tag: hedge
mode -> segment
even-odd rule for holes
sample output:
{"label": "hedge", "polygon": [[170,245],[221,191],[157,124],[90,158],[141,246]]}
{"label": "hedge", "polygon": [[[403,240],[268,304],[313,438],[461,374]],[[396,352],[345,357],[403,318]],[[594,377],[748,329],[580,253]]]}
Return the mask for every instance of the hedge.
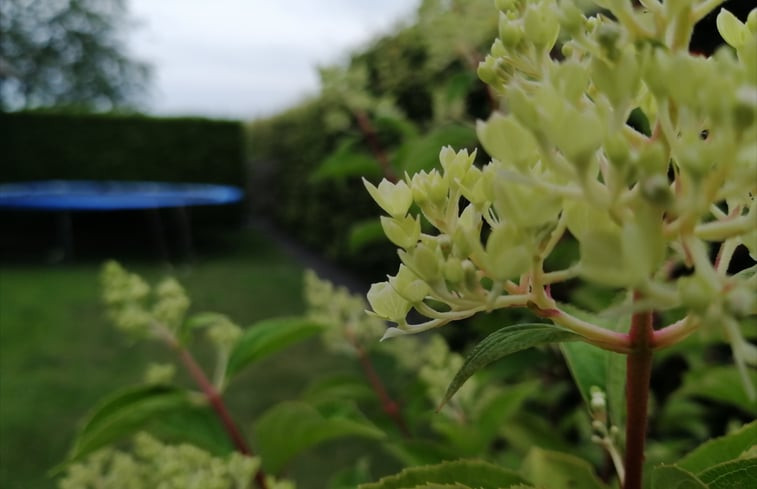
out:
{"label": "hedge", "polygon": [[138,180],[217,183],[245,186],[243,129],[238,122],[188,118],[151,118],[144,116],[38,113],[0,113],[0,132],[3,136],[3,160],[0,182],[53,179]]}

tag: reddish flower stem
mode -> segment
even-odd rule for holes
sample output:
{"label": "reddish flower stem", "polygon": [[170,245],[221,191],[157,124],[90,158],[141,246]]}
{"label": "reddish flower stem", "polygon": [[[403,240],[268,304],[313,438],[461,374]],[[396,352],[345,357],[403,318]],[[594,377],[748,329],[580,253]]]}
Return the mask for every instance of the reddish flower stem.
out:
{"label": "reddish flower stem", "polygon": [[362,111],[355,111],[354,115],[358,124],[359,128],[369,145],[373,154],[379,165],[385,178],[392,183],[396,183],[398,179],[388,160],[386,153],[380,145],[375,127],[366,113]]}
{"label": "reddish flower stem", "polygon": [[626,392],[627,420],[626,433],[625,478],[623,489],[641,489],[644,457],[644,450],[647,428],[648,403],[653,351],[652,347],[653,339],[653,320],[651,311],[644,311],[633,314],[629,336],[631,350],[627,355]]}
{"label": "reddish flower stem", "polygon": [[359,345],[354,345],[362,368],[372,388],[380,399],[383,410],[393,421],[406,438],[410,438],[411,434],[406,422],[401,412],[399,404],[390,397],[381,379],[377,373],[367,353],[363,347]]}
{"label": "reddish flower stem", "polygon": [[[233,420],[220,394],[197,362],[189,351],[174,342],[170,342],[173,349],[177,351],[182,362],[193,379],[203,393],[215,412],[221,422],[236,450],[240,453],[247,456],[253,456],[253,454],[237,425]],[[265,473],[261,468],[255,473],[254,480],[260,489],[268,489]]]}

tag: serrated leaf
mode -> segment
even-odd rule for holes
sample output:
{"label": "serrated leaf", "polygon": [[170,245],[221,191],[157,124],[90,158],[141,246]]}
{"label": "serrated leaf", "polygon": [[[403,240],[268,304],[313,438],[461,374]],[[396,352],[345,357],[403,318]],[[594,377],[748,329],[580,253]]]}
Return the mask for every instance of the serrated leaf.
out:
{"label": "serrated leaf", "polygon": [[476,460],[460,460],[444,462],[439,464],[407,468],[395,475],[384,477],[377,482],[359,485],[357,489],[411,489],[423,484],[433,483],[438,484],[462,484],[475,488],[506,488],[518,484],[525,484],[529,483],[516,473],[491,464],[487,462]]}
{"label": "serrated leaf", "polygon": [[592,466],[585,460],[566,453],[546,450],[536,447],[530,450],[523,464],[523,472],[531,481],[534,485],[551,489],[572,489],[576,488],[587,489],[607,489],[606,485],[597,477]]}
{"label": "serrated leaf", "polygon": [[741,454],[754,446],[757,441],[757,420],[752,422],[729,434],[706,442],[701,445],[681,459],[676,465],[684,469],[695,473],[699,473],[712,466],[738,458]]}
{"label": "serrated leaf", "polygon": [[348,244],[349,250],[353,253],[358,252],[369,244],[377,242],[384,242],[386,238],[384,234],[383,228],[379,219],[370,219],[355,223],[349,230]]}
{"label": "serrated leaf", "polygon": [[651,477],[652,489],[708,489],[708,487],[692,473],[674,465],[663,465],[654,468]]}
{"label": "serrated leaf", "polygon": [[67,462],[75,461],[100,448],[134,433],[158,417],[191,406],[190,401],[185,391],[174,387],[158,385],[148,385],[127,389],[114,394],[98,403],[76,437],[68,457]]}
{"label": "serrated leaf", "polygon": [[709,489],[752,489],[757,486],[757,458],[748,458],[750,459],[735,460],[720,464],[710,468],[698,475],[699,479],[707,485]]}
{"label": "serrated leaf", "polygon": [[265,469],[272,473],[278,473],[295,455],[324,441],[349,436],[377,439],[385,437],[384,433],[354,410],[350,412],[343,410],[324,414],[308,403],[296,401],[287,401],[276,405],[262,414],[255,424],[254,430],[256,437],[258,450],[262,457]]}
{"label": "serrated leaf", "polygon": [[320,182],[330,180],[341,180],[350,177],[377,177],[381,176],[381,169],[377,160],[367,153],[358,147],[358,142],[353,139],[347,139],[340,144],[335,151],[330,154],[318,167],[310,176],[311,180],[315,182]]}
{"label": "serrated leaf", "polygon": [[227,374],[230,378],[247,366],[289,346],[319,333],[323,330],[323,326],[308,319],[300,317],[292,317],[290,318],[276,318],[264,320],[256,323],[247,329],[237,342],[231,352],[227,366]]}
{"label": "serrated leaf", "polygon": [[[743,386],[738,370],[732,366],[725,366],[721,367],[709,367],[703,370],[690,371],[685,375],[682,387],[675,394],[703,398],[718,402],[725,403],[738,408],[752,415],[757,417],[757,400],[750,400]],[[757,386],[757,372],[751,368],[748,372],[749,378],[753,384]]]}
{"label": "serrated leaf", "polygon": [[505,327],[491,334],[475,346],[465,360],[464,364],[456,374],[449,386],[442,401],[442,406],[450,399],[474,373],[493,362],[518,351],[541,345],[552,343],[579,340],[580,336],[572,332],[549,324],[537,323],[530,323]]}

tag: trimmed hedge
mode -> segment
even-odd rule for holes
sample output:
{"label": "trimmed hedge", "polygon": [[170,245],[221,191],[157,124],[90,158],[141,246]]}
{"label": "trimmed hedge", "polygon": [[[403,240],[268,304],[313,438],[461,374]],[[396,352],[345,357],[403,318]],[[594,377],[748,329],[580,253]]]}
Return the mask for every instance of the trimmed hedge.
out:
{"label": "trimmed hedge", "polygon": [[0,133],[3,137],[1,182],[50,179],[135,180],[218,183],[245,186],[243,129],[239,122],[192,118],[151,118],[143,116],[37,113],[0,113]]}

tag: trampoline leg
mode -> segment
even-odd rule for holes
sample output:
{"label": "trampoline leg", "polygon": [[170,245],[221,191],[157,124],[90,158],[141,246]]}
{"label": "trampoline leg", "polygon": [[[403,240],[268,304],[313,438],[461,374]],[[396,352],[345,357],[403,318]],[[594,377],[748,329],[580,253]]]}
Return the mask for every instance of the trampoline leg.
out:
{"label": "trampoline leg", "polygon": [[179,239],[184,259],[188,262],[194,261],[192,245],[191,228],[189,214],[184,206],[176,208],[179,230]]}
{"label": "trampoline leg", "polygon": [[72,260],[74,255],[74,245],[71,213],[68,211],[65,211],[57,213],[56,223],[57,231],[57,240],[56,247],[52,254],[52,261],[57,262]]}
{"label": "trampoline leg", "polygon": [[164,229],[161,218],[160,219],[159,209],[151,208],[152,209],[147,209],[154,239],[154,241],[158,250],[160,261],[169,262],[169,255],[166,243]]}

